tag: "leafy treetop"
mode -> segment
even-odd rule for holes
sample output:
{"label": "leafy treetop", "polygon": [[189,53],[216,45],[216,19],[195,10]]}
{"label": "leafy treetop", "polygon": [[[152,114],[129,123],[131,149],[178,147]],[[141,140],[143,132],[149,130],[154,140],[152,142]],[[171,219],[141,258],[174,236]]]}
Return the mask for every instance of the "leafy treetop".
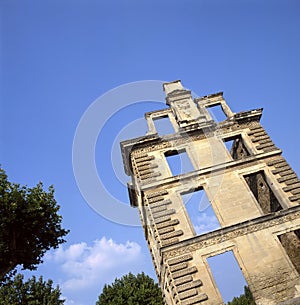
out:
{"label": "leafy treetop", "polygon": [[227,303],[229,304],[227,305],[255,305],[255,302],[251,292],[247,285],[246,287],[245,285],[244,290],[244,294],[243,294],[238,297],[234,297],[232,301]]}
{"label": "leafy treetop", "polygon": [[25,282],[23,281],[24,277],[20,274],[17,274],[13,280],[8,278],[0,284],[0,305],[60,305],[64,304],[64,300],[60,299],[61,293],[59,287],[53,288],[52,286],[53,282],[49,279],[46,283],[41,276],[38,281],[34,276]]}
{"label": "leafy treetop", "polygon": [[62,238],[69,232],[61,227],[62,218],[58,213],[60,207],[57,203],[54,197],[54,189],[51,185],[46,193],[43,189],[43,185],[41,182],[32,188],[9,182],[6,174],[4,170],[0,168],[0,268],[0,280],[4,278],[6,274],[13,270],[18,265],[22,265],[24,269],[34,270],[38,264],[42,262],[42,257],[46,251],[52,248],[57,248],[59,244],[66,241]]}
{"label": "leafy treetop", "polygon": [[124,276],[120,279],[116,279],[111,285],[105,285],[101,294],[100,295],[96,305],[125,305],[123,304],[132,305],[163,305],[163,301],[161,291],[158,284],[154,283],[153,279],[143,273],[139,274],[136,276],[131,273]]}

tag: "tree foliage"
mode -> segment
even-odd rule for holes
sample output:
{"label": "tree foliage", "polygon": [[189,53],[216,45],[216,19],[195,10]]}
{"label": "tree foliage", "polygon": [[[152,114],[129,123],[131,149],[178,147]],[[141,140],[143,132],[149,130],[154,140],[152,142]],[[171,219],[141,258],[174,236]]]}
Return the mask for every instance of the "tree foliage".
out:
{"label": "tree foliage", "polygon": [[66,241],[62,238],[69,232],[61,227],[62,218],[58,213],[60,207],[57,203],[54,197],[54,190],[53,186],[49,187],[48,192],[44,191],[42,183],[32,188],[9,182],[6,174],[4,170],[0,167],[0,268],[0,281],[4,276],[18,265],[22,265],[24,269],[34,270],[38,264],[42,262],[42,257],[46,251],[52,248],[57,248],[59,244]]}
{"label": "tree foliage", "polygon": [[125,305],[123,304],[132,305],[163,305],[163,301],[161,291],[158,285],[159,284],[155,284],[153,279],[143,273],[139,274],[136,276],[131,273],[124,276],[120,279],[115,279],[114,283],[110,285],[105,285],[101,294],[100,295],[96,305]]}
{"label": "tree foliage", "polygon": [[53,288],[52,286],[53,282],[49,279],[46,283],[41,276],[38,281],[34,276],[23,283],[24,276],[18,273],[13,280],[7,278],[5,282],[1,283],[0,288],[0,305],[59,305],[64,304],[64,300],[60,299],[61,293],[59,287]]}
{"label": "tree foliage", "polygon": [[244,294],[243,294],[238,297],[234,297],[232,301],[227,303],[229,304],[227,305],[255,305],[255,303],[252,294],[250,290],[246,285],[244,288]]}

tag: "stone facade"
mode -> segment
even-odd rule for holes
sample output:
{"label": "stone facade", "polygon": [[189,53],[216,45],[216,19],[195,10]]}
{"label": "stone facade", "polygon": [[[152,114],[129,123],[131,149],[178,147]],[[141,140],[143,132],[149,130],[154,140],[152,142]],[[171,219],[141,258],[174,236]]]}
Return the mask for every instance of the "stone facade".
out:
{"label": "stone facade", "polygon": [[[257,305],[269,305],[300,304],[300,180],[282,156],[282,151],[277,148],[259,122],[262,114],[262,108],[234,114],[225,102],[222,92],[194,99],[190,91],[183,88],[179,80],[164,84],[167,104],[170,108],[144,114],[150,128],[146,136],[128,140],[121,143],[125,171],[132,178],[128,186],[131,205],[138,208],[145,235],[164,297],[165,304],[170,305],[180,304],[185,305],[191,304],[218,305],[224,304],[206,259],[228,251],[233,252],[252,293]],[[197,236],[187,212],[181,195],[193,192],[200,189],[204,190],[213,208],[221,228],[211,232]],[[183,153],[187,154],[193,166],[194,170],[173,176],[166,159],[170,155]],[[175,133],[161,136],[156,132],[154,121],[161,118],[169,118]],[[227,118],[217,123],[207,109],[219,105]],[[233,143],[229,151],[226,147],[225,142]]]}

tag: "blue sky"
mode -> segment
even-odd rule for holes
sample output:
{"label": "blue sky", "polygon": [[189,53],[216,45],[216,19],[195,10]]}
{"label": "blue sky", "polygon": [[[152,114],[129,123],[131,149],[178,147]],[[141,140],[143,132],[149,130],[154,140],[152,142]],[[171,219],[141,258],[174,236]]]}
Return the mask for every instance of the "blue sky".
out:
{"label": "blue sky", "polygon": [[[92,103],[108,91],[127,83],[145,80],[170,81],[180,79],[185,87],[191,89],[199,96],[221,91],[234,112],[264,107],[262,123],[296,172],[300,174],[300,163],[298,159],[300,122],[299,118],[300,102],[298,91],[300,83],[300,36],[299,1],[286,0],[246,1],[189,0],[181,1],[136,1],[48,0],[32,1],[0,0],[1,27],[0,62],[1,135],[0,144],[1,163],[12,181],[32,186],[41,180],[46,187],[54,183],[65,227],[71,230],[63,247],[46,255],[45,262],[35,274],[43,274],[45,278],[51,278],[62,287],[68,305],[93,305],[104,284],[130,271],[135,272],[144,271],[154,278],[155,276],[141,228],[117,224],[100,216],[88,205],[78,189],[72,166],[72,148],[75,132],[81,118]],[[124,202],[129,202],[123,180],[119,181],[115,177],[121,166],[116,158],[115,171],[111,168],[109,155],[117,148],[112,144],[120,131],[122,137],[129,134],[131,122],[143,117],[144,112],[165,107],[162,103],[149,102],[128,107],[113,115],[102,130],[96,146],[96,166],[103,182],[114,196]],[[112,105],[103,102],[103,110],[109,110]],[[142,128],[132,128],[134,133],[145,132]]]}

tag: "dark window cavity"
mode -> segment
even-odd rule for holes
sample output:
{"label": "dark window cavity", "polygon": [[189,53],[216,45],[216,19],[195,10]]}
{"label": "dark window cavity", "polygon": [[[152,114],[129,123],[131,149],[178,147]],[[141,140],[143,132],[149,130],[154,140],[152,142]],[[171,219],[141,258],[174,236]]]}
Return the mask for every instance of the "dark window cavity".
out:
{"label": "dark window cavity", "polygon": [[282,207],[267,182],[264,171],[260,171],[255,173],[254,173],[244,176],[245,179],[250,189],[257,201],[261,207],[262,210],[265,214],[274,212],[278,211],[282,209]]}
{"label": "dark window cavity", "polygon": [[279,235],[278,238],[286,252],[286,253],[295,267],[295,268],[300,275],[300,229],[299,229],[297,230]]}
{"label": "dark window cavity", "polygon": [[250,154],[245,145],[241,136],[242,135],[238,135],[233,137],[227,138],[224,139],[224,143],[233,160],[236,160],[243,159],[250,155]]}

